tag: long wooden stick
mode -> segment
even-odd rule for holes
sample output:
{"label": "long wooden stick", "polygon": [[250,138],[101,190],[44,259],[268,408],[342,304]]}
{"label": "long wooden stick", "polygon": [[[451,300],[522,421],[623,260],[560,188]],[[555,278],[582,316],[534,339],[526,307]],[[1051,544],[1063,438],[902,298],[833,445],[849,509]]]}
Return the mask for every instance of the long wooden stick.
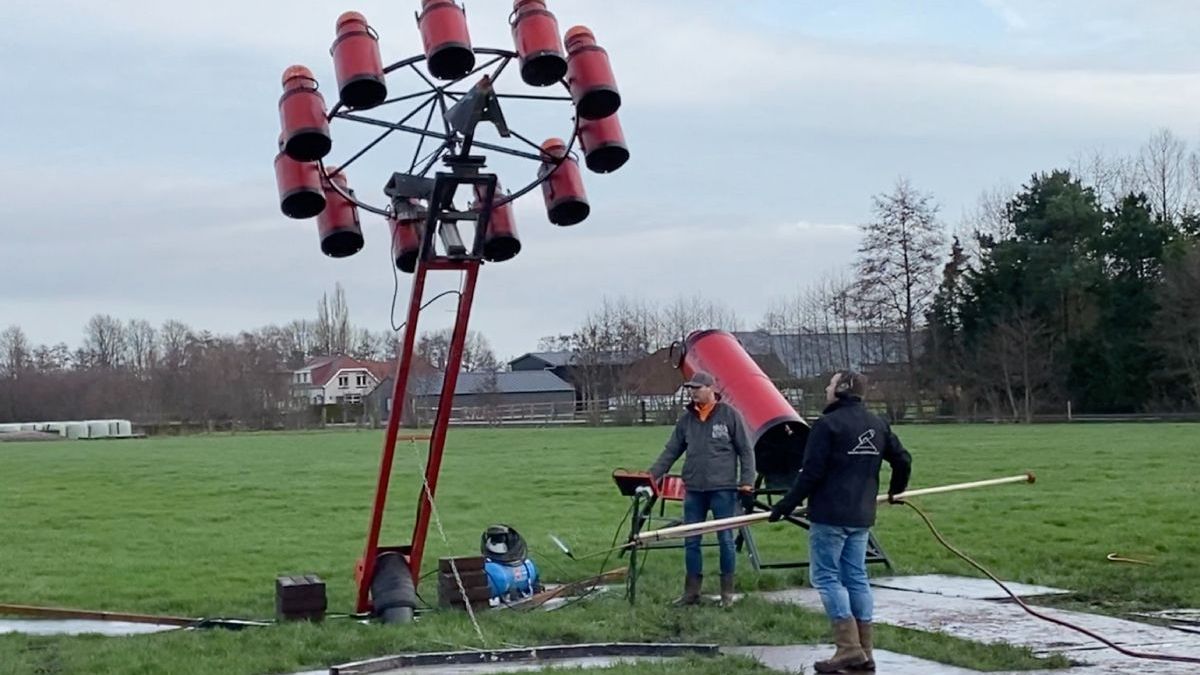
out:
{"label": "long wooden stick", "polygon": [[0,604],[0,615],[28,616],[42,618],[95,620],[180,626],[190,626],[195,624],[200,620],[190,618],[141,614],[99,611],[68,608],[34,606],[10,604]]}
{"label": "long wooden stick", "polygon": [[[738,528],[766,521],[770,515],[766,510],[754,513],[709,521],[676,526],[639,533],[634,538],[634,545],[657,541],[712,533],[734,528]],[[895,496],[896,500],[921,496],[991,486],[1023,482],[1032,484],[1035,480],[1034,474],[1028,473],[1022,475],[910,490]],[[888,501],[888,494],[881,494],[875,500],[880,503]]]}

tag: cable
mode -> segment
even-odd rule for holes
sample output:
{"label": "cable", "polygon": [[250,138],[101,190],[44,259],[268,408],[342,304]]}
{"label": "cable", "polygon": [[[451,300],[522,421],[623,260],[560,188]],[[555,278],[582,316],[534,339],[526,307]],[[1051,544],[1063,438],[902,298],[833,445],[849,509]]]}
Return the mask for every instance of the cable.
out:
{"label": "cable", "polygon": [[589,597],[597,591],[601,586],[601,580],[613,552],[624,547],[618,547],[616,543],[629,517],[633,514],[635,505],[631,503],[614,532],[610,548],[608,549],[604,558],[595,577],[596,581],[580,595],[569,598],[555,609],[562,609],[570,605],[583,600]]}
{"label": "cable", "polygon": [[936,528],[928,516],[918,507],[910,501],[903,500],[899,502],[910,506],[926,524],[937,541],[954,554],[988,577],[1002,589],[1025,611],[1035,617],[1070,629],[1088,636],[1115,650],[1124,655],[1135,658],[1200,664],[1200,657],[1196,657],[1139,652],[1126,649],[1103,637],[1089,630],[1066,621],[1037,612],[1028,605],[989,570],[949,543]]}

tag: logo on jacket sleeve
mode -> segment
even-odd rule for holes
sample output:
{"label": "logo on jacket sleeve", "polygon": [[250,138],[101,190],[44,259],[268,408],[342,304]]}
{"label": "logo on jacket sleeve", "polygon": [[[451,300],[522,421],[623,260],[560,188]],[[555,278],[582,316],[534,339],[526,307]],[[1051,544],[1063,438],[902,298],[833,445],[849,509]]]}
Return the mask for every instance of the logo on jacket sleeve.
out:
{"label": "logo on jacket sleeve", "polygon": [[730,440],[730,433],[727,425],[719,423],[713,425],[711,437],[716,440],[726,441]]}
{"label": "logo on jacket sleeve", "polygon": [[859,435],[857,444],[846,454],[853,455],[880,455],[878,448],[872,443],[877,431],[873,429],[868,429],[867,431]]}

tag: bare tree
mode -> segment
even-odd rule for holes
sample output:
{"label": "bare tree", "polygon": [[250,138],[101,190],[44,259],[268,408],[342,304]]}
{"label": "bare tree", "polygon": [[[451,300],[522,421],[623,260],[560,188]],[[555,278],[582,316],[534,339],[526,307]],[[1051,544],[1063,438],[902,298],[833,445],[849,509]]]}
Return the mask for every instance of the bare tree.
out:
{"label": "bare tree", "polygon": [[125,328],[121,321],[107,314],[97,314],[90,319],[85,327],[85,335],[83,351],[87,354],[89,364],[94,367],[103,368],[115,368],[122,364],[127,347],[127,337]]}
{"label": "bare tree", "polygon": [[326,355],[339,354],[349,354],[352,346],[352,331],[349,319],[349,312],[343,288],[339,281],[336,285],[332,302],[327,294],[323,294],[318,304],[317,320],[313,328],[314,349]]}
{"label": "bare tree", "polygon": [[695,330],[713,329],[735,331],[740,329],[740,321],[735,310],[722,303],[700,295],[678,296],[660,311],[663,335],[661,341],[669,342],[682,339]]}
{"label": "bare tree", "polygon": [[17,325],[11,325],[0,333],[0,376],[14,378],[27,369],[32,365],[32,354],[28,340],[22,329]]}
{"label": "bare tree", "polygon": [[144,374],[154,369],[157,365],[158,353],[157,333],[153,326],[143,319],[129,320],[126,330],[128,351],[127,362],[135,372]]}
{"label": "bare tree", "polygon": [[187,345],[192,330],[185,324],[176,320],[168,320],[162,325],[159,333],[160,337],[162,364],[169,369],[178,369],[184,365]]}
{"label": "bare tree", "polygon": [[1015,227],[1007,215],[1007,204],[1016,193],[1015,189],[1006,185],[991,188],[980,193],[974,208],[964,213],[955,231],[961,242],[969,259],[977,261],[983,258],[983,249],[994,243],[1010,239],[1015,236]]}
{"label": "bare tree", "polygon": [[859,295],[873,322],[884,328],[893,324],[902,330],[910,380],[915,381],[915,333],[925,315],[938,281],[937,272],[944,240],[941,226],[936,217],[938,209],[931,195],[917,192],[906,178],[900,178],[891,193],[874,196],[874,221],[863,226],[863,241],[859,248],[858,279]]}
{"label": "bare tree", "polygon": [[1137,159],[1137,166],[1144,189],[1150,199],[1155,214],[1167,221],[1178,223],[1183,215],[1189,193],[1189,180],[1186,149],[1186,145],[1169,130],[1164,128],[1155,133],[1140,150]]}
{"label": "bare tree", "polygon": [[53,373],[65,370],[71,367],[71,351],[68,345],[60,342],[52,346],[41,345],[33,350],[33,368],[41,373]]}
{"label": "bare tree", "polygon": [[[466,372],[485,372],[498,370],[500,365],[486,337],[476,331],[468,330],[465,339],[460,369]],[[452,328],[445,328],[437,331],[422,333],[417,341],[416,354],[439,371],[445,371],[449,361],[452,333]]]}
{"label": "bare tree", "polygon": [[1088,153],[1076,155],[1071,161],[1071,173],[1086,185],[1091,186],[1104,208],[1114,208],[1127,196],[1141,189],[1141,177],[1138,162],[1133,158],[1117,154],[1110,154],[1102,150],[1094,150]]}

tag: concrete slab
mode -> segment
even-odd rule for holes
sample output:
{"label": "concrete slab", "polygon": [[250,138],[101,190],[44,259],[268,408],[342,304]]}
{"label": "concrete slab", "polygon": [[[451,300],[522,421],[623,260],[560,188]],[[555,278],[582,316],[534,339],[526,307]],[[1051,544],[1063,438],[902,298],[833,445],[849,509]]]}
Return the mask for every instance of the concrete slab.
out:
{"label": "concrete slab", "polygon": [[[1200,672],[1196,665],[1136,659],[1125,656],[1073,630],[1032,617],[1015,604],[877,588],[875,592],[875,617],[878,622],[919,630],[944,633],[964,639],[986,643],[1005,643],[1029,647],[1038,655],[1062,653],[1072,660],[1094,667],[1087,670],[1072,670],[1073,673],[1122,673],[1135,672],[1168,675]],[[1080,626],[1104,636],[1125,648],[1140,651],[1200,657],[1200,637],[1173,629],[1099,615],[1039,607],[1039,612]],[[764,597],[770,601],[794,603],[820,612],[820,598],[814,589],[804,588],[765,593]]]}
{"label": "concrete slab", "polygon": [[1200,609],[1172,609],[1152,612],[1139,612],[1132,614],[1135,616],[1164,620],[1176,623],[1190,624],[1200,626]]}
{"label": "concrete slab", "polygon": [[[1002,600],[1011,599],[1002,589],[989,579],[936,574],[873,578],[870,584],[875,587],[956,597],[978,599]],[[1020,597],[1060,594],[1069,594],[1070,590],[1005,581],[1005,585]]]}
{"label": "concrete slab", "polygon": [[95,634],[110,636],[124,636],[146,634],[176,630],[178,626],[127,622],[88,620],[30,619],[0,619],[0,633],[19,633],[33,635],[72,635]]}
{"label": "concrete slab", "polygon": [[[785,673],[813,673],[812,664],[816,661],[828,658],[833,652],[833,645],[791,645],[779,646],[724,647],[720,650],[725,654],[748,656],[757,660],[765,666],[774,670]],[[884,650],[875,650],[874,654],[877,666],[876,672],[891,675],[973,675],[979,672]]]}

